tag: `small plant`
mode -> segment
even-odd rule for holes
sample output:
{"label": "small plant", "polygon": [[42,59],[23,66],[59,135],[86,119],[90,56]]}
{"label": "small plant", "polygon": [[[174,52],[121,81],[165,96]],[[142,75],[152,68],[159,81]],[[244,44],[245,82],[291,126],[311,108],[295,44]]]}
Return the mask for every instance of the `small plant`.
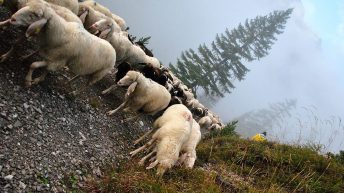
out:
{"label": "small plant", "polygon": [[222,130],[216,131],[211,131],[209,135],[205,138],[210,138],[224,136],[230,137],[231,136],[238,136],[236,132],[235,133],[236,123],[237,125],[238,121],[231,121],[233,122],[229,122]]}
{"label": "small plant", "polygon": [[45,185],[46,185],[50,183],[49,179],[40,174],[40,175],[37,176],[37,180],[41,183]]}

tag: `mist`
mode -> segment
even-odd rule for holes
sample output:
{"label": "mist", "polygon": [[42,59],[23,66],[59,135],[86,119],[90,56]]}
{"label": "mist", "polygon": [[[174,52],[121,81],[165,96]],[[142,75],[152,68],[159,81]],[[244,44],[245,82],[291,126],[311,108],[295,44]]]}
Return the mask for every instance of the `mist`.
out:
{"label": "mist", "polygon": [[[267,0],[255,1],[251,0],[235,1],[221,0],[213,1],[197,0],[184,1],[180,0],[172,1],[156,1],[152,0],[140,1],[127,0],[123,1],[112,1],[98,0],[117,14],[124,18],[130,28],[129,33],[138,37],[152,37],[148,46],[159,60],[166,66],[170,63],[174,64],[182,51],[191,48],[196,48],[202,43],[209,45],[217,33],[222,33],[226,28],[231,29],[247,19],[251,19],[259,15],[265,15],[275,10],[285,10],[289,8],[294,8],[293,13],[287,23],[284,32],[279,35],[268,56],[258,61],[245,64],[250,70],[245,80],[235,83],[236,88],[216,103],[212,110],[219,114],[223,121],[228,122],[247,112],[268,107],[270,104],[280,102],[286,99],[293,99],[297,100],[298,109],[293,112],[293,116],[307,121],[307,113],[301,107],[315,107],[316,115],[321,119],[325,120],[334,117],[344,117],[344,75],[344,68],[342,64],[344,51],[344,2],[337,0],[327,4],[318,0],[314,1],[306,0],[295,0],[283,1]],[[286,123],[285,132],[290,134],[280,141],[293,142],[302,128],[295,125]],[[335,131],[333,128],[324,126],[319,133],[324,136],[320,143],[325,143]],[[336,151],[344,148],[340,143],[335,142],[329,150]],[[303,132],[305,137],[310,134],[311,130],[304,128]],[[344,131],[340,131],[338,140],[344,136]],[[276,128],[273,132],[278,136],[280,130]],[[281,131],[280,136],[285,136]]]}

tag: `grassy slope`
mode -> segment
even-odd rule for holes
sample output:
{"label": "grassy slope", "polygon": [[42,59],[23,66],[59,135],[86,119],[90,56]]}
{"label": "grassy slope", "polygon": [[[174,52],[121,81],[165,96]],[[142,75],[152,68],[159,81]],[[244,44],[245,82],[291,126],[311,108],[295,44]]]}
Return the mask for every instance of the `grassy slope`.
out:
{"label": "grassy slope", "polygon": [[79,191],[90,192],[344,192],[344,165],[335,160],[319,154],[311,149],[278,144],[270,142],[262,143],[254,142],[236,137],[227,132],[224,132],[216,136],[211,136],[204,139],[198,147],[198,159],[194,170],[188,170],[181,168],[175,168],[169,172],[161,179],[156,178],[153,171],[147,171],[143,167],[137,166],[137,160],[127,163],[123,163],[120,168],[109,168],[104,176],[100,178],[90,176],[84,185]]}

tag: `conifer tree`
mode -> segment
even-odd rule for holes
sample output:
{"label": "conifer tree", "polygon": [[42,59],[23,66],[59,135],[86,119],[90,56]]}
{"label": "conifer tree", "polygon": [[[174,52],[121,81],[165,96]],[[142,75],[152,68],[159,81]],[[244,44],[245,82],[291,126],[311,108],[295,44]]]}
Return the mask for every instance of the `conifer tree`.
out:
{"label": "conifer tree", "polygon": [[226,29],[223,34],[217,34],[215,39],[210,46],[202,44],[198,47],[197,51],[191,49],[183,51],[175,66],[170,64],[171,71],[178,77],[197,94],[197,91],[203,91],[208,97],[223,97],[225,93],[229,93],[235,88],[233,84],[234,80],[242,81],[249,70],[243,63],[246,61],[250,62],[261,58],[268,55],[272,45],[277,40],[276,35],[281,34],[293,9],[288,9],[283,11],[275,11],[265,16],[259,16],[254,19],[246,20],[244,24],[240,24],[237,28],[230,30]]}

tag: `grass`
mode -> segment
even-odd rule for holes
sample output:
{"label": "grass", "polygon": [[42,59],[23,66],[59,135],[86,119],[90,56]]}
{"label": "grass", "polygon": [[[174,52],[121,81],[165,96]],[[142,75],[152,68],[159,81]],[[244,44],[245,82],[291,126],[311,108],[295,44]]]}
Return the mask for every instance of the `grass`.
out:
{"label": "grass", "polygon": [[137,165],[137,160],[133,160],[123,164],[119,167],[113,168],[107,167],[104,176],[101,178],[90,176],[86,182],[84,188],[79,191],[90,192],[205,192],[289,192],[344,192],[344,166],[342,160],[343,155],[321,155],[313,148],[285,145],[269,142],[260,143],[238,138],[232,131],[236,123],[230,123],[227,128],[219,133],[212,133],[205,138],[199,145],[197,151],[198,157],[194,170],[189,170],[178,167],[175,167],[164,175],[161,179],[156,178],[154,170],[147,170]]}

